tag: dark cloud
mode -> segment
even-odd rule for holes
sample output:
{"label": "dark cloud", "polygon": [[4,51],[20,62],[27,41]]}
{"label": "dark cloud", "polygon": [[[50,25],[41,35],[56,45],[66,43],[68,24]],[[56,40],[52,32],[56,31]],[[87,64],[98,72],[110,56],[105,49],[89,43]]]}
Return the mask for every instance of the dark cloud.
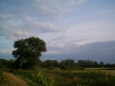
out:
{"label": "dark cloud", "polygon": [[114,61],[115,59],[115,52],[114,54],[115,50],[115,41],[112,41],[108,42],[101,42],[93,43],[85,45],[78,47],[72,46],[75,48],[71,48],[67,49],[69,48],[64,49],[62,48],[63,49],[55,48],[50,49],[52,50],[56,50],[62,52],[60,53],[52,53],[54,52],[47,54],[46,54],[42,57],[46,56],[47,57],[48,55],[48,58],[44,58],[47,59],[59,59],[57,60],[62,59],[70,59],[77,60],[84,59],[95,60],[99,62],[99,61],[103,61],[107,63],[115,63]]}

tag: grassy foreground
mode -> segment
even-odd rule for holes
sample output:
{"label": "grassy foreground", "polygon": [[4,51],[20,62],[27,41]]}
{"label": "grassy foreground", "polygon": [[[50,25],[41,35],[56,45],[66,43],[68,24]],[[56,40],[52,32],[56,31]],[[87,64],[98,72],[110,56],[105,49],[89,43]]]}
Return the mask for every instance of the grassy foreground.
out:
{"label": "grassy foreground", "polygon": [[40,71],[26,70],[17,70],[10,72],[6,71],[8,72],[1,71],[0,74],[0,86],[115,86],[115,70],[98,70],[94,69],[78,70],[74,71],[68,70],[50,69],[52,70],[48,69],[45,69]]}

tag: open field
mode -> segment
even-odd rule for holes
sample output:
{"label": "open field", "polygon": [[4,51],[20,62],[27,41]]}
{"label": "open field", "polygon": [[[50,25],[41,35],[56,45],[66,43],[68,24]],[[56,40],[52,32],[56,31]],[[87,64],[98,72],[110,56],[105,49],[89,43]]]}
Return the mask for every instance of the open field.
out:
{"label": "open field", "polygon": [[[13,85],[11,84],[12,80],[16,83],[15,84],[23,82],[21,86],[115,86],[115,70],[95,69],[91,68],[93,69],[78,70],[74,71],[76,70],[71,71],[73,70],[67,70],[51,69],[53,70],[45,69],[37,71],[29,70],[15,70],[11,72],[0,72],[0,81],[0,86],[16,86],[18,85]],[[6,75],[11,76],[10,80],[8,80]],[[1,85],[2,84],[4,83],[6,83],[9,85]]]}
{"label": "open field", "polygon": [[115,69],[113,68],[114,69],[110,68],[87,68],[84,70],[90,71],[99,72],[106,73],[104,74],[115,76]]}

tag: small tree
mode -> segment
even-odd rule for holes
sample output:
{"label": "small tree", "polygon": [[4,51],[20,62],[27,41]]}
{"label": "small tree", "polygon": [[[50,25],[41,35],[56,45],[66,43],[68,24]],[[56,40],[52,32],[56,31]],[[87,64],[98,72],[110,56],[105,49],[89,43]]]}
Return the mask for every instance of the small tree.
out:
{"label": "small tree", "polygon": [[16,68],[30,68],[34,66],[34,65],[38,63],[39,60],[40,62],[39,57],[41,56],[41,52],[45,52],[46,50],[46,45],[44,41],[39,38],[35,37],[29,37],[31,38],[22,39],[15,42],[14,45],[15,49],[12,53],[16,59],[15,63],[14,63]]}

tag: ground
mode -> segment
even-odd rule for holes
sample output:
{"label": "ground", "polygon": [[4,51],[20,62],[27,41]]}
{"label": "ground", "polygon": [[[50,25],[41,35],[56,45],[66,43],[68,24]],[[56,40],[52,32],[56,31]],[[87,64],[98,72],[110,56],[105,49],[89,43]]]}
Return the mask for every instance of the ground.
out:
{"label": "ground", "polygon": [[0,86],[115,86],[115,70],[103,69],[89,68],[87,68],[83,70],[67,70],[53,69],[49,69],[35,70],[37,71],[33,70],[14,70],[11,72],[7,72],[1,71],[0,74]]}

